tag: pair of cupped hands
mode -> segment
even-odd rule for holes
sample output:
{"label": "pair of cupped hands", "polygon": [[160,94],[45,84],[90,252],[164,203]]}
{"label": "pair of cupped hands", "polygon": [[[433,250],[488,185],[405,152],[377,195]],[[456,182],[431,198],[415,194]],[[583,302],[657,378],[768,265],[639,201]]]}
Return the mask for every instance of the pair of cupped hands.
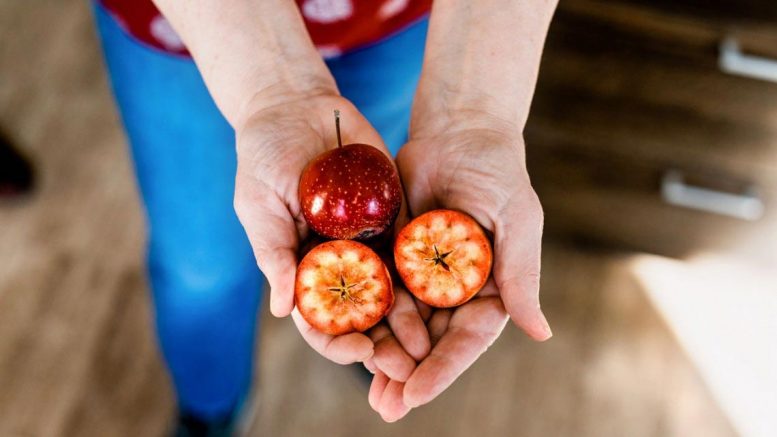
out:
{"label": "pair of cupped hands", "polygon": [[298,198],[298,184],[303,169],[314,157],[337,146],[333,110],[340,109],[343,144],[368,143],[390,155],[378,133],[349,101],[332,91],[276,97],[267,103],[247,111],[236,126],[238,159],[234,207],[247,233],[259,265],[271,285],[270,310],[277,318],[291,315],[302,336],[311,347],[330,360],[340,364],[360,362],[374,375],[368,395],[369,405],[388,422],[399,420],[413,408],[428,403],[453,383],[501,334],[509,318],[535,340],[545,340],[552,335],[539,306],[540,253],[543,218],[541,206],[530,184],[525,165],[522,128],[478,110],[447,111],[426,116],[414,112],[409,142],[402,147],[395,161],[407,196],[394,228],[399,229],[412,217],[432,209],[445,208],[467,212],[493,236],[494,258],[492,277],[475,298],[456,308],[435,309],[415,299],[398,280],[394,282],[395,304],[385,319],[367,332],[332,336],[313,330],[294,307],[294,283],[300,248],[312,233],[304,220]]}

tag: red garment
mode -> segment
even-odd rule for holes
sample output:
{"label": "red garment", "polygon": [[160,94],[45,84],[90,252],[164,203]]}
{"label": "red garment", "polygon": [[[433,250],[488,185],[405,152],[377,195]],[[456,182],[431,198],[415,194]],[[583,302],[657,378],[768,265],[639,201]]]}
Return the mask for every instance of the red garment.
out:
{"label": "red garment", "polygon": [[[432,0],[296,0],[314,43],[323,57],[333,57],[345,52],[376,42],[408,26],[429,12]],[[99,0],[117,19],[123,28],[141,41],[170,53],[188,55],[186,48],[167,20],[162,16],[150,0]]]}

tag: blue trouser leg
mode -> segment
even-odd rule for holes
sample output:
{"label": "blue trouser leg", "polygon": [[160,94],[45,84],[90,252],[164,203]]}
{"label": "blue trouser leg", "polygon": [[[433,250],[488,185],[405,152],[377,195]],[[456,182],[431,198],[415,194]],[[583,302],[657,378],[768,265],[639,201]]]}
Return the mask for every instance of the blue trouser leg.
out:
{"label": "blue trouser leg", "polygon": [[[234,132],[216,108],[192,60],[165,54],[141,44],[126,34],[102,7],[97,6],[95,13],[113,89],[132,151],[139,186],[145,204],[149,231],[148,265],[159,343],[174,383],[180,408],[205,418],[222,416],[232,411],[250,386],[257,311],[263,281],[243,230],[232,207],[236,161],[234,146]],[[327,63],[335,76],[342,93],[354,102],[380,132],[394,153],[406,139],[410,105],[420,69],[426,25],[424,21],[385,41]]]}
{"label": "blue trouser leg", "polygon": [[232,204],[236,163],[233,131],[216,108],[193,62],[145,47],[124,33],[111,16],[98,6],[96,16],[114,92],[131,147],[138,181],[146,209],[149,228],[148,266],[159,342],[173,380],[181,408],[205,418],[229,414],[250,385],[256,314],[263,281],[244,232],[234,212]]}

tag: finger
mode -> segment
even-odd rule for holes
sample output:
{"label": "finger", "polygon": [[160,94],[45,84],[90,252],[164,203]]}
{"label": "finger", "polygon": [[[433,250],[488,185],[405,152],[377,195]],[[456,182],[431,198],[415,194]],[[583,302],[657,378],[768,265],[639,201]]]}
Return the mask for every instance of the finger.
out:
{"label": "finger", "polygon": [[287,317],[294,306],[294,286],[296,271],[297,259],[293,249],[281,249],[276,248],[271,255],[264,251],[256,257],[262,260],[257,262],[270,283],[270,310],[273,315],[277,317]]}
{"label": "finger", "polygon": [[505,209],[495,222],[495,251],[494,278],[507,311],[514,323],[535,340],[543,341],[553,336],[548,323],[540,307],[539,298],[541,247],[543,220],[542,210],[534,192],[530,190],[521,201],[512,202],[515,206]]}
{"label": "finger", "polygon": [[369,390],[368,397],[368,402],[371,407],[377,412],[379,407],[382,396],[389,381],[389,379],[384,373],[377,369],[374,376]]}
{"label": "finger", "polygon": [[405,416],[411,409],[404,403],[403,398],[404,383],[399,382],[391,379],[386,386],[377,409],[383,420],[390,423],[395,422]]}
{"label": "finger", "polygon": [[370,336],[374,344],[374,354],[372,358],[375,366],[393,380],[402,381],[406,381],[416,366],[416,362],[402,347],[388,328],[384,325],[380,325],[371,330]]}
{"label": "finger", "polygon": [[328,359],[339,364],[350,364],[356,362],[362,362],[372,357],[374,349],[373,342],[365,335],[357,332],[338,336],[333,336],[319,332],[307,323],[296,308],[291,314],[295,324],[306,342],[315,350],[323,356]]}
{"label": "finger", "polygon": [[418,299],[414,299],[420,315],[424,322],[427,322],[432,315],[433,311],[433,308]]}
{"label": "finger", "polygon": [[256,183],[252,178],[242,176],[239,170],[236,180],[235,209],[248,237],[259,267],[267,278],[271,288],[270,303],[271,313],[277,317],[284,317],[290,314],[294,305],[294,286],[297,262],[298,234],[294,219],[278,196],[260,183]]}
{"label": "finger", "polygon": [[498,289],[492,275],[488,280],[481,290],[477,293],[476,297],[485,297],[500,296],[499,289]]}
{"label": "finger", "polygon": [[369,359],[364,360],[363,364],[364,366],[370,373],[375,374],[377,370],[377,368],[372,358],[367,358]]}
{"label": "finger", "polygon": [[421,362],[406,383],[404,391],[404,403],[410,407],[417,407],[432,400],[453,383],[498,337],[505,325],[508,318],[500,299],[495,296],[476,299],[458,308],[451,317],[447,330],[425,360]]}
{"label": "finger", "polygon": [[447,330],[450,319],[452,315],[452,311],[447,309],[441,309],[434,312],[428,323],[428,330],[430,339],[432,346],[436,345],[440,339]]}
{"label": "finger", "polygon": [[396,288],[394,305],[388,315],[387,320],[390,327],[396,338],[404,349],[414,360],[419,361],[423,359],[429,352],[431,346],[427,329],[413,298],[404,289]]}

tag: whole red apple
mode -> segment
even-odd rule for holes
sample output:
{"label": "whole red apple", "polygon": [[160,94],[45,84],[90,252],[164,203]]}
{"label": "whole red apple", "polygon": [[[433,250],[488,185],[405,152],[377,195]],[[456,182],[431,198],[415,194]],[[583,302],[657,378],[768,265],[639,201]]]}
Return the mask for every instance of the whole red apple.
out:
{"label": "whole red apple", "polygon": [[299,186],[299,198],[304,216],[309,226],[317,233],[325,237],[335,239],[352,239],[365,240],[380,234],[390,228],[400,209],[402,194],[399,176],[396,169],[389,158],[375,147],[365,144],[351,144],[343,146],[340,139],[339,116],[336,110],[335,117],[338,139],[338,147],[323,153],[311,161],[302,173]]}

